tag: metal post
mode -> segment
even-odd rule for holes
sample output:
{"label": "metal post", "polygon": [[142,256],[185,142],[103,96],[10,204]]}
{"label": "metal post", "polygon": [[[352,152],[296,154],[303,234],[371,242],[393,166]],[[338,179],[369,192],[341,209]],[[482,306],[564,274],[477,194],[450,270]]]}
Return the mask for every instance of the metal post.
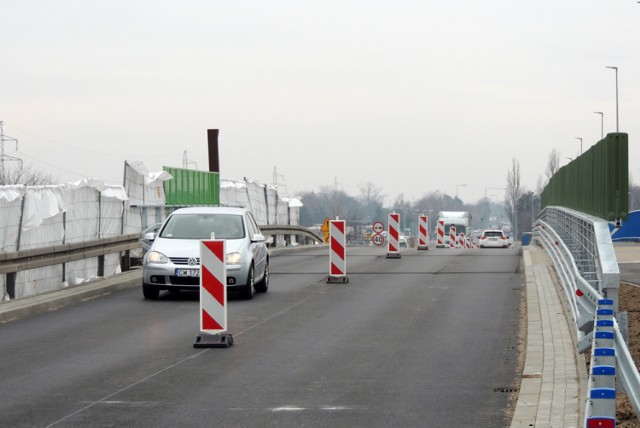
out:
{"label": "metal post", "polygon": [[104,277],[105,263],[105,255],[102,255],[98,256],[98,261],[97,276],[100,277]]}
{"label": "metal post", "polygon": [[[66,228],[66,216],[67,212],[65,211],[61,214],[63,214],[63,233],[62,244],[65,244],[66,240],[67,231]],[[62,282],[64,283],[66,280],[66,263],[62,262]]]}
{"label": "metal post", "polygon": [[615,70],[615,75],[616,95],[616,132],[619,132],[619,113],[618,92],[618,67],[614,66],[606,66],[606,68],[613,69]]}
{"label": "metal post", "polygon": [[218,149],[218,145],[219,129],[207,129],[208,140],[209,162],[209,171],[220,173],[220,165]]}
{"label": "metal post", "polygon": [[594,112],[595,114],[599,114],[601,117],[601,141],[604,137],[603,136],[603,117],[604,113],[602,112]]}
{"label": "metal post", "polygon": [[16,278],[17,274],[16,272],[6,273],[6,291],[10,298],[11,299],[15,299],[15,294]]}

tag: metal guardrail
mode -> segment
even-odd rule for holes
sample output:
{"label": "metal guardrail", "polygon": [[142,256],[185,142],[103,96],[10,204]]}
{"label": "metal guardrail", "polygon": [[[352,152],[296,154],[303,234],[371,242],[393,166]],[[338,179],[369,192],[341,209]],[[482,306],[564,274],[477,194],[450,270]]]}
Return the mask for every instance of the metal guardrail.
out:
{"label": "metal guardrail", "polygon": [[293,225],[260,225],[260,229],[264,235],[296,235],[303,236],[316,242],[323,243],[323,236],[316,232],[312,230],[305,227]]}
{"label": "metal guardrail", "polygon": [[[126,252],[140,247],[139,234],[129,234],[95,240],[69,244],[63,244],[47,247],[14,252],[0,253],[0,274],[5,274],[7,291],[11,299],[15,297],[16,274],[21,271],[71,262],[84,259],[98,257],[98,276],[104,276],[104,256],[111,253]],[[121,266],[123,271],[130,268],[127,256]]]}
{"label": "metal guardrail", "polygon": [[627,315],[618,312],[618,294],[620,275],[607,222],[596,217],[561,207],[546,207],[540,214],[533,228],[533,239],[543,246],[552,259],[565,293],[576,327],[578,339],[578,351],[582,353],[591,349],[591,372],[589,378],[589,393],[585,415],[585,424],[615,421],[615,380],[620,379],[620,385],[627,394],[636,414],[640,417],[640,376],[628,349],[625,337],[626,325],[622,330],[616,317],[625,320]]}

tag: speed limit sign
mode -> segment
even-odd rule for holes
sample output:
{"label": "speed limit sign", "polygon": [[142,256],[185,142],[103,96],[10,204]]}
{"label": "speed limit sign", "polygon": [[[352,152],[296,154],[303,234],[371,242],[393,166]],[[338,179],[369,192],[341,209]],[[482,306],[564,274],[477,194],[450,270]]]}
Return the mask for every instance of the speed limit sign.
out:
{"label": "speed limit sign", "polygon": [[384,226],[382,222],[377,222],[373,224],[373,230],[375,234],[379,234],[384,230]]}
{"label": "speed limit sign", "polygon": [[384,236],[380,234],[377,234],[373,236],[373,243],[378,246],[380,246],[384,244],[384,240],[385,240]]}

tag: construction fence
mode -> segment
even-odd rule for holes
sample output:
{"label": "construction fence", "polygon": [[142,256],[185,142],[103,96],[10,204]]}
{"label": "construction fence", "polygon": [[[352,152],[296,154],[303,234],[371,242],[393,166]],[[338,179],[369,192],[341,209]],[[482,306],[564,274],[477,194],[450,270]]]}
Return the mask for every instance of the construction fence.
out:
{"label": "construction fence", "polygon": [[[0,186],[0,253],[13,252],[73,243],[77,243],[126,234],[139,233],[164,221],[169,213],[180,206],[166,204],[165,187],[174,177],[167,171],[152,173],[141,163],[126,161],[124,167],[124,185],[111,185],[95,179],[84,179],[74,183],[44,186],[26,186],[22,185]],[[282,194],[274,187],[255,182],[220,179],[220,196],[219,205],[245,207],[251,210],[260,225],[284,224],[299,225],[301,201]],[[98,258],[90,258],[57,265],[17,272],[14,298],[24,297],[83,283],[95,278],[98,271]],[[120,254],[105,255],[104,275],[109,276],[120,272]],[[9,299],[6,288],[6,275],[0,275],[0,301]]]}

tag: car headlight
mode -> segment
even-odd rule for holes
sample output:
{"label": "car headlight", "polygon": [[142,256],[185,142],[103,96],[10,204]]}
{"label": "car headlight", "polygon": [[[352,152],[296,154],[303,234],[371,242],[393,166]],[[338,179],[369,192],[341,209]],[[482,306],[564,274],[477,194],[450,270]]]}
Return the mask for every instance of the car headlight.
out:
{"label": "car headlight", "polygon": [[159,252],[155,251],[153,251],[149,253],[147,258],[147,262],[156,263],[167,263],[169,262],[169,258],[163,254]]}
{"label": "car headlight", "polygon": [[242,263],[242,255],[239,253],[231,253],[226,255],[226,264],[229,265],[238,265]]}

